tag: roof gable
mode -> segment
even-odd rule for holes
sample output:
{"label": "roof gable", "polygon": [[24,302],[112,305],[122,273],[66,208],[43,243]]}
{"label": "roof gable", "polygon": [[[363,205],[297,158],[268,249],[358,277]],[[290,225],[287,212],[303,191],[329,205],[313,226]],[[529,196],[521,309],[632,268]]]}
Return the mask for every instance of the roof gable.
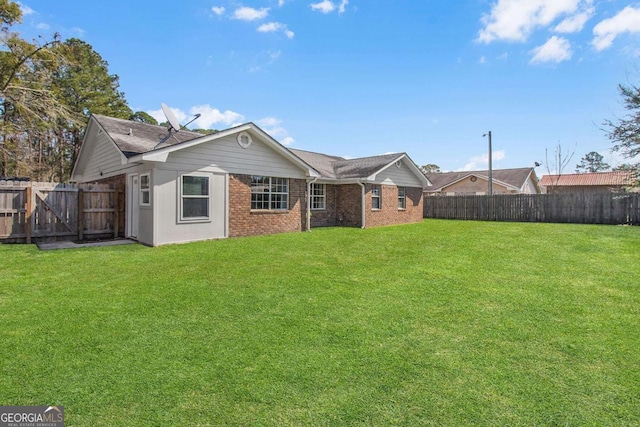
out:
{"label": "roof gable", "polygon": [[126,157],[128,163],[144,161],[159,162],[166,162],[170,153],[197,145],[218,140],[233,134],[249,131],[264,142],[271,148],[301,169],[306,171],[307,175],[318,177],[320,174],[261,129],[253,123],[248,123],[209,135],[204,135],[186,130],[181,130],[177,132],[169,132],[168,128],[160,126],[97,115],[92,115],[89,121],[96,123],[106,132],[110,139]]}
{"label": "roof gable", "polygon": [[420,181],[425,187],[431,184],[426,177],[409,157],[406,153],[397,153],[351,159],[347,159],[337,156],[332,156],[308,151],[293,149],[289,150],[321,173],[321,178],[335,180],[374,180],[375,176],[397,162],[405,160],[410,166],[410,170]]}

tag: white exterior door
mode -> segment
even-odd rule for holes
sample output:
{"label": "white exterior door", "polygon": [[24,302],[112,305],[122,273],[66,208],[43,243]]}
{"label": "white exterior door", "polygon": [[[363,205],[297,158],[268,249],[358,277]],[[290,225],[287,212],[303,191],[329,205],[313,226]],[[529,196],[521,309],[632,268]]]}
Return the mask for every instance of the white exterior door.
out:
{"label": "white exterior door", "polygon": [[139,219],[139,179],[138,174],[130,174],[129,197],[129,237],[137,239],[138,235]]}

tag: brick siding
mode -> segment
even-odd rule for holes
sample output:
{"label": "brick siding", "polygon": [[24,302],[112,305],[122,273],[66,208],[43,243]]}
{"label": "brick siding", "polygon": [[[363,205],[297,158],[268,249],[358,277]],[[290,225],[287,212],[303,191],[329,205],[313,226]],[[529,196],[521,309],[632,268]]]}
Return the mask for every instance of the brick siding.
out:
{"label": "brick siding", "polygon": [[337,225],[343,226],[362,227],[362,211],[361,206],[362,192],[362,188],[359,184],[340,185],[337,200]]}
{"label": "brick siding", "polygon": [[325,205],[327,209],[319,210],[311,210],[311,227],[320,227],[333,226],[337,225],[337,202],[338,186],[325,184],[326,194]]}
{"label": "brick siding", "polygon": [[262,235],[306,230],[306,207],[305,198],[306,184],[305,180],[295,179],[289,179],[289,188],[288,211],[265,211],[251,210],[251,175],[229,174],[229,237],[234,237]]}
{"label": "brick siding", "polygon": [[366,227],[373,227],[397,224],[420,222],[423,218],[423,192],[422,188],[406,187],[406,209],[398,209],[398,186],[381,185],[381,210],[373,210],[371,192],[373,185],[367,183],[365,196],[366,208]]}

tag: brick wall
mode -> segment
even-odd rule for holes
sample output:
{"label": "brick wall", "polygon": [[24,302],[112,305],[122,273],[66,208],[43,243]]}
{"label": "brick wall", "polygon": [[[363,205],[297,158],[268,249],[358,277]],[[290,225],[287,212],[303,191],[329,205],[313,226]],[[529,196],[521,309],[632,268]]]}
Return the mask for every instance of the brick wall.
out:
{"label": "brick wall", "polygon": [[339,186],[325,184],[326,192],[326,209],[322,210],[311,210],[311,227],[320,227],[333,226],[337,225],[337,198]]}
{"label": "brick wall", "polygon": [[337,195],[336,199],[337,203],[337,208],[336,225],[343,226],[362,227],[362,218],[361,201],[362,187],[357,184],[350,184],[337,186]]}
{"label": "brick wall", "polygon": [[289,208],[285,211],[251,211],[251,177],[247,175],[239,175],[229,174],[229,237],[234,237],[260,235],[299,231],[306,230],[306,205],[305,198],[306,184],[305,180],[289,179]]}
{"label": "brick wall", "polygon": [[371,191],[373,186],[370,184],[366,184],[366,193],[365,197],[366,209],[366,227],[372,227],[396,224],[420,222],[423,218],[423,192],[422,188],[406,187],[406,209],[398,209],[398,188],[395,186],[381,185],[381,197],[382,209],[378,210],[372,210],[372,204]]}

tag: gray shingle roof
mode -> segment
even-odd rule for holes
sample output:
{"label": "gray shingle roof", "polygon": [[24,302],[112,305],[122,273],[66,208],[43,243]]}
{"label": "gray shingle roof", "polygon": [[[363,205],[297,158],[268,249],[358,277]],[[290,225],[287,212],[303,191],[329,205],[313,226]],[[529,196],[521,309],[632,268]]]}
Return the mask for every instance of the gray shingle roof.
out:
{"label": "gray shingle roof", "polygon": [[[467,176],[473,175],[484,178],[488,180],[489,170],[481,170],[477,171],[464,171],[456,172],[434,173],[426,175],[433,185],[429,191],[435,191],[447,186]],[[520,189],[525,183],[527,179],[532,172],[533,168],[514,168],[512,169],[498,169],[492,171],[493,180],[507,184]]]}
{"label": "gray shingle roof", "polygon": [[[206,136],[183,129],[178,132],[172,131],[170,137],[167,127],[154,125],[99,115],[93,115],[93,117],[112,139],[125,156],[130,157],[143,153],[147,153],[154,150],[194,140]],[[320,174],[323,178],[334,179],[366,178],[402,157],[406,153],[398,153],[352,159],[295,149],[287,149],[292,153]]]}
{"label": "gray shingle roof", "polygon": [[154,150],[160,142],[166,139],[159,148],[176,144],[192,140],[203,136],[202,134],[196,133],[186,130],[181,130],[178,132],[171,131],[171,136],[167,138],[169,129],[165,127],[99,115],[92,115],[100,125],[106,131],[126,157],[148,152]]}
{"label": "gray shingle roof", "polygon": [[343,179],[367,177],[393,162],[405,154],[403,153],[398,153],[352,159],[346,159],[341,157],[328,155],[295,149],[289,149],[293,153],[319,172],[320,172],[323,178],[336,179]]}

